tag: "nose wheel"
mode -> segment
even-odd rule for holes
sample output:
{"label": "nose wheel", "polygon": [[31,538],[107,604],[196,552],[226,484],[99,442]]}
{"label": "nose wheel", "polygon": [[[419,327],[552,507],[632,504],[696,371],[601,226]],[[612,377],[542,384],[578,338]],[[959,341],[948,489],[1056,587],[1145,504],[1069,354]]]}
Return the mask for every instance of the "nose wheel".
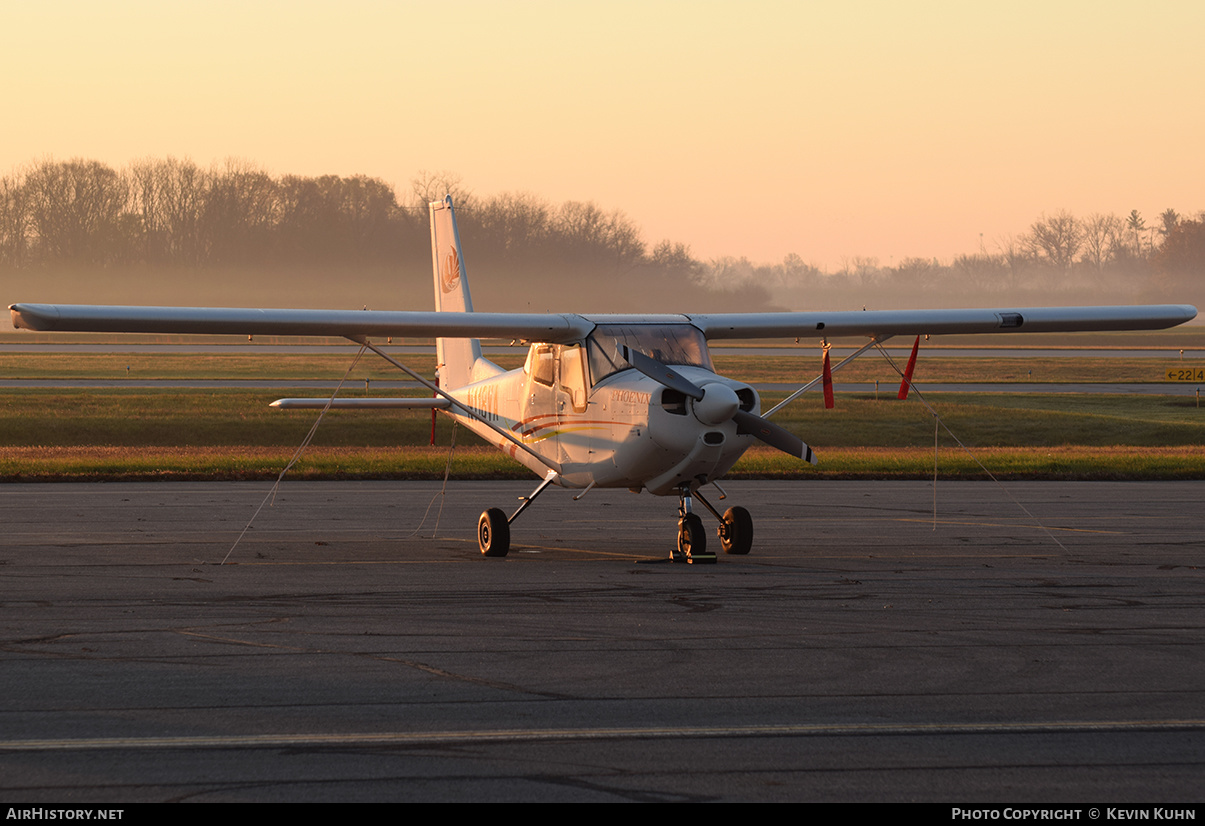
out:
{"label": "nose wheel", "polygon": [[679,490],[680,496],[678,530],[676,547],[670,558],[675,562],[683,562],[691,564],[714,564],[716,560],[715,552],[708,552],[706,534],[700,517],[692,512],[692,496],[689,487],[684,486]]}
{"label": "nose wheel", "polygon": [[708,554],[706,550],[706,534],[701,520],[696,514],[690,513],[679,519],[677,543],[677,549],[674,555],[674,561],[693,563],[715,563],[716,557],[715,553]]}
{"label": "nose wheel", "polygon": [[745,508],[737,506],[730,508],[721,515],[697,490],[692,492],[688,487],[684,486],[678,490],[680,497],[677,548],[671,555],[674,562],[701,563],[716,563],[716,553],[706,551],[706,535],[700,517],[692,512],[693,499],[697,498],[720,522],[717,532],[723,552],[732,555],[747,555],[751,550],[753,538],[752,518]]}

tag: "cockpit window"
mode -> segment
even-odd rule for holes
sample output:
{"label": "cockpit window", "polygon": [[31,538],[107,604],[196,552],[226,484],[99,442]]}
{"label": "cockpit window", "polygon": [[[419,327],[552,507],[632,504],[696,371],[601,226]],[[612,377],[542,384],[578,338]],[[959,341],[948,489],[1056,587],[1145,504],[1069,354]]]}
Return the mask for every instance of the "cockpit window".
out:
{"label": "cockpit window", "polygon": [[531,350],[529,356],[529,372],[535,381],[550,387],[555,383],[555,345],[542,344],[534,346]]}
{"label": "cockpit window", "polygon": [[618,325],[598,325],[586,340],[592,384],[596,384],[611,374],[632,367],[621,355],[621,345],[638,350],[665,364],[697,366],[713,371],[705,338],[699,329],[688,324],[632,324]]}

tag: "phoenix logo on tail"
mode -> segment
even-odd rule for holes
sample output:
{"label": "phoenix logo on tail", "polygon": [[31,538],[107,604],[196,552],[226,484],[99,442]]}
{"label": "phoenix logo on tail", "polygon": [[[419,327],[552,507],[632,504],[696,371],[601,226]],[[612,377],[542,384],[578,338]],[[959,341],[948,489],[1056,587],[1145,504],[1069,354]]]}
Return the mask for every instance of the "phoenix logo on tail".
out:
{"label": "phoenix logo on tail", "polygon": [[460,265],[458,253],[456,249],[451,249],[444,259],[441,286],[444,293],[449,293],[457,289],[460,283]]}

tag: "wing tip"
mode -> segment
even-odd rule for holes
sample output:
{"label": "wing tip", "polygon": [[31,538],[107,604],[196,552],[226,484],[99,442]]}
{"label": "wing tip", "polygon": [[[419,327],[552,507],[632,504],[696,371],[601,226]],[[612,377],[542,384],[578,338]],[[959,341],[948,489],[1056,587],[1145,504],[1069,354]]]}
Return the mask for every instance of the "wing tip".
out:
{"label": "wing tip", "polygon": [[53,305],[43,305],[15,303],[9,306],[11,321],[14,329],[26,329],[34,331],[46,331],[54,329],[58,314]]}

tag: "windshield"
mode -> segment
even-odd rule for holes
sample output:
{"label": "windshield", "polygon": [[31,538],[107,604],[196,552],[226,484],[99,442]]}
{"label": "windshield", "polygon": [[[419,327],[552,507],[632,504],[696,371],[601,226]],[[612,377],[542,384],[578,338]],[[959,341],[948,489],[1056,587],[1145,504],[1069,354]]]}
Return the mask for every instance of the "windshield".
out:
{"label": "windshield", "polygon": [[618,325],[598,325],[586,340],[592,384],[596,384],[611,374],[632,367],[621,355],[621,345],[640,351],[665,364],[697,366],[713,371],[705,338],[699,329],[688,324],[624,324]]}

